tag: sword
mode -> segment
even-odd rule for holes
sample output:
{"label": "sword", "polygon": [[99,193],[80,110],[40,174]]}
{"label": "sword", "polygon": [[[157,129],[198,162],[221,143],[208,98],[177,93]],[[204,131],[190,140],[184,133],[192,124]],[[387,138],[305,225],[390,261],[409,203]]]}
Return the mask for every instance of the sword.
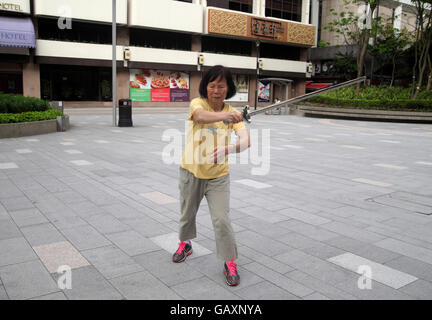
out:
{"label": "sword", "polygon": [[261,109],[250,112],[250,106],[246,105],[243,110],[242,113],[243,118],[249,123],[251,123],[251,117],[269,110],[289,104],[293,104],[321,94],[335,90],[365,81],[367,76],[364,76],[351,80],[326,88],[321,89],[307,94],[303,95],[270,105]]}

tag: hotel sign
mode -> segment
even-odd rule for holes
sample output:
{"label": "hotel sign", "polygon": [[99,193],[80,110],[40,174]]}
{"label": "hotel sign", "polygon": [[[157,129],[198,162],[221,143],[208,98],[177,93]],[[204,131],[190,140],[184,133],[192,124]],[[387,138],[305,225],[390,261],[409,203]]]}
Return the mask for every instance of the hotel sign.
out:
{"label": "hotel sign", "polygon": [[257,39],[268,40],[282,43],[293,44],[308,47],[315,45],[315,39],[316,27],[314,26],[286,20],[269,19],[236,12],[211,8],[208,8],[208,33],[253,39]]}
{"label": "hotel sign", "polygon": [[16,0],[2,1],[0,0],[0,11],[4,11],[22,13],[30,14],[30,0]]}

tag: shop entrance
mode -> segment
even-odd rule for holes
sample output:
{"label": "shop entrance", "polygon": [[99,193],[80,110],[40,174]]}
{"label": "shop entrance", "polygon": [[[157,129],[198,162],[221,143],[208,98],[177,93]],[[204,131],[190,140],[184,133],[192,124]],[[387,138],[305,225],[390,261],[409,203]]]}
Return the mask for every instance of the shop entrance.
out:
{"label": "shop entrance", "polygon": [[[264,79],[259,79],[262,80],[267,81],[271,81],[272,91],[272,103],[275,103],[277,98],[280,101],[284,101],[294,97],[293,80],[289,79],[279,78],[266,78]],[[282,108],[276,108],[271,111],[271,112],[276,113],[281,113]],[[285,105],[285,112],[288,113],[288,105]],[[291,90],[291,95],[290,93]]]}
{"label": "shop entrance", "polygon": [[23,84],[22,73],[9,73],[0,72],[0,92],[7,94],[23,94]]}

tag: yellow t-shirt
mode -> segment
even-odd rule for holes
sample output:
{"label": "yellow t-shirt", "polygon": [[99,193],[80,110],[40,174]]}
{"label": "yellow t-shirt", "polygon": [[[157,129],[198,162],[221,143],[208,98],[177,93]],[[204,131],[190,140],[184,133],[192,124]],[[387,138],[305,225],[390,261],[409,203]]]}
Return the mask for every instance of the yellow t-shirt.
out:
{"label": "yellow t-shirt", "polygon": [[[199,124],[193,120],[193,115],[194,111],[200,108],[206,111],[215,112],[209,104],[207,98],[196,98],[191,101],[190,108],[186,145],[183,154],[181,167],[191,172],[196,177],[202,179],[212,179],[227,175],[229,171],[228,156],[222,161],[218,163],[211,163],[210,155],[216,146],[229,146],[232,130],[236,132],[240,130],[246,129],[244,123],[240,122],[235,124],[231,123],[227,125],[222,121],[206,124]],[[238,111],[226,103],[221,112]]]}

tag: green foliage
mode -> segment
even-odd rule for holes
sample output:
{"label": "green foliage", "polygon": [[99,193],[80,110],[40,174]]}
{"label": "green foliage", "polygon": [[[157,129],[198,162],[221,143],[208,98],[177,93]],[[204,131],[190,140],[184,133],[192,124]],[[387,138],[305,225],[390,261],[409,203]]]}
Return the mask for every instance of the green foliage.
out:
{"label": "green foliage", "polygon": [[50,110],[39,112],[25,112],[16,114],[12,113],[0,113],[0,124],[9,123],[31,122],[56,119],[57,116],[61,116],[63,115],[60,111],[51,109]]}
{"label": "green foliage", "polygon": [[21,95],[6,94],[0,93],[0,113],[13,113],[13,114],[25,112],[38,111],[45,111],[50,109],[50,105],[47,101],[36,98],[29,97],[25,97]]}
{"label": "green foliage", "polygon": [[356,91],[355,87],[347,87],[317,96],[308,100],[309,102],[320,103],[329,106],[366,109],[383,110],[414,111],[423,111],[432,112],[432,91],[423,90],[415,101],[410,98],[410,89],[401,87],[373,86],[363,86],[360,91],[358,100],[356,97]]}

